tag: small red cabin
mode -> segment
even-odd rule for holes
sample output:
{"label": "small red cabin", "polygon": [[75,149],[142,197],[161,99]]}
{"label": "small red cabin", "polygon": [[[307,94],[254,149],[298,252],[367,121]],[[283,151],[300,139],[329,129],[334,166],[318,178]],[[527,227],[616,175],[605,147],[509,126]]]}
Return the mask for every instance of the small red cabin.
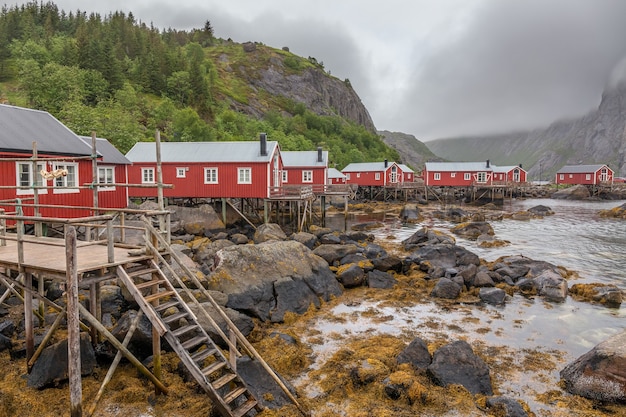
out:
{"label": "small red cabin", "polygon": [[312,185],[315,191],[323,191],[324,186],[327,184],[328,176],[327,172],[328,168],[328,151],[324,151],[318,147],[317,151],[284,151],[280,153],[283,161],[282,182],[283,186],[288,185]]}
{"label": "small red cabin", "polygon": [[519,183],[523,183],[527,181],[527,172],[520,166],[493,166],[493,182]]}
{"label": "small red cabin", "polygon": [[592,185],[609,184],[613,182],[614,174],[613,170],[606,165],[602,164],[596,165],[583,165],[565,166],[558,171],[557,170],[555,182],[557,184],[569,184],[576,185],[580,184],[585,185]]}
{"label": "small red cabin", "polygon": [[346,176],[341,172],[335,168],[329,168],[328,171],[328,183],[331,184],[335,185],[340,184],[346,184]]}
{"label": "small red cabin", "polygon": [[454,186],[491,185],[495,183],[514,182],[526,182],[527,176],[527,172],[520,166],[507,166],[499,167],[492,164],[488,160],[484,162],[426,162],[423,174],[426,186]]}
{"label": "small red cabin", "polygon": [[[172,184],[173,188],[163,188],[163,196],[173,198],[269,198],[271,190],[282,185],[281,172],[283,168],[279,145],[276,141],[267,141],[264,133],[260,141],[218,142],[161,142],[161,161],[163,184]],[[141,184],[157,184],[156,146],[155,142],[139,142],[125,155],[133,164],[129,169],[129,182]],[[157,197],[157,187],[129,189],[130,197]]]}
{"label": "small red cabin", "polygon": [[400,164],[398,165],[402,173],[402,178],[401,182],[413,182],[415,179],[415,173],[411,168],[404,164]]}
{"label": "small red cabin", "polygon": [[346,177],[346,184],[355,184],[361,186],[387,186],[401,183],[403,180],[402,170],[398,164],[394,162],[389,163],[386,159],[384,162],[352,163],[345,167],[342,172]]}
{"label": "small red cabin", "polygon": [[[27,204],[33,204],[36,186],[38,200],[41,205],[40,214],[45,217],[70,218],[87,216],[93,214],[89,209],[74,209],[70,207],[92,207],[94,203],[93,190],[85,186],[93,183],[93,168],[92,147],[47,112],[5,105],[0,105],[0,157],[13,159],[0,161],[0,200],[7,201],[19,198],[24,202],[24,214],[33,216],[34,210]],[[103,208],[117,208],[126,207],[128,203],[124,188],[118,188],[113,191],[115,197],[102,199],[98,205]],[[9,203],[0,205],[8,212],[15,212],[15,207]],[[35,147],[37,152],[37,161],[31,161]],[[102,153],[98,152],[98,164],[102,158]],[[65,173],[54,177],[52,173]],[[59,207],[42,207],[45,205],[54,205]]]}

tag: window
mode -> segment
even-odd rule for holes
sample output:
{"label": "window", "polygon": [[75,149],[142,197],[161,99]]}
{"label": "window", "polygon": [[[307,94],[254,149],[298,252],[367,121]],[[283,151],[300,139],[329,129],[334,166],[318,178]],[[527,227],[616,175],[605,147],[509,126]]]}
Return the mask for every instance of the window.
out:
{"label": "window", "polygon": [[573,178],[573,174],[569,174],[569,178],[572,179]]}
{"label": "window", "polygon": [[207,184],[217,184],[218,182],[218,168],[204,168],[204,183]]}
{"label": "window", "polygon": [[283,183],[287,183],[288,181],[288,171],[284,170],[282,172],[282,181]]}
{"label": "window", "polygon": [[[97,182],[100,184],[115,184],[115,172],[114,167],[98,167],[98,175]],[[116,187],[109,185],[111,186],[100,186],[98,190],[114,190]]]}
{"label": "window", "polygon": [[454,172],[450,173],[450,177],[453,178],[457,177],[456,176],[456,174],[457,173]]}
{"label": "window", "polygon": [[441,178],[441,174],[439,172],[435,172],[437,173],[434,173],[434,180],[440,180]]}
{"label": "window", "polygon": [[238,168],[238,184],[250,184],[252,183],[251,174],[251,168]]}
{"label": "window", "polygon": [[154,168],[142,168],[142,183],[147,184],[151,184],[155,183],[154,170]]}
{"label": "window", "polygon": [[[45,163],[37,163],[37,171],[33,176],[32,169],[32,163],[28,162],[18,162],[16,167],[17,171],[16,182],[16,186],[32,187],[34,179],[36,186],[42,186],[47,185],[39,173],[40,170],[45,170]],[[33,194],[34,192],[32,188],[16,189],[16,195]],[[38,189],[38,194],[47,193],[47,189]]]}
{"label": "window", "polygon": [[346,174],[346,180],[350,180],[350,173],[346,173],[345,176]]}
{"label": "window", "polygon": [[480,183],[485,183],[486,181],[486,172],[478,172],[477,175],[477,182]]}
{"label": "window", "polygon": [[591,180],[591,174],[586,174],[585,178],[587,181]]}
{"label": "window", "polygon": [[560,174],[559,177],[560,180],[564,180],[564,176],[565,178],[564,174]]}
{"label": "window", "polygon": [[186,174],[187,168],[183,167],[177,167],[176,170],[176,177],[179,178],[185,178],[186,176]]}
{"label": "window", "polygon": [[79,184],[78,179],[78,164],[74,163],[54,163],[54,170],[66,170],[67,174],[63,176],[56,177],[53,181],[54,187],[59,187],[54,190],[54,193],[77,193],[81,191],[77,188],[70,188],[73,187],[78,187]]}
{"label": "window", "polygon": [[464,173],[464,179],[465,181],[469,181],[471,178],[471,177],[470,173]]}
{"label": "window", "polygon": [[380,180],[380,173],[378,172],[376,173],[375,174],[375,180]]}
{"label": "window", "polygon": [[312,183],[313,181],[313,175],[312,171],[308,170],[306,171],[302,171],[302,182],[305,183]]}
{"label": "window", "polygon": [[357,178],[360,178],[360,173],[357,173]]}

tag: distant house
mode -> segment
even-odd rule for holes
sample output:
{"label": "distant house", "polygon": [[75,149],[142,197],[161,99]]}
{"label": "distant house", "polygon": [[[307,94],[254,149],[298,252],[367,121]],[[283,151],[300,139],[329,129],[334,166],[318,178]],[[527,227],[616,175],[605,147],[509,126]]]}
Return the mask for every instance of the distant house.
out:
{"label": "distant house", "polygon": [[335,168],[329,168],[328,171],[328,182],[333,185],[346,184],[346,175],[345,175],[340,171]]}
{"label": "distant house", "polygon": [[387,186],[399,184],[403,181],[403,177],[401,168],[397,163],[386,161],[382,162],[352,163],[345,167],[342,172],[346,177],[346,184],[355,184],[361,186]]}
{"label": "distant house", "polygon": [[403,176],[401,182],[413,182],[415,178],[415,173],[411,168],[404,164],[398,164]]}
{"label": "distant house", "polygon": [[555,181],[556,184],[573,184],[592,185],[609,184],[613,182],[614,174],[613,170],[606,165],[602,164],[598,164],[596,165],[571,165],[562,167],[561,169],[557,171]]}
{"label": "distant house", "polygon": [[[5,105],[0,105],[0,157],[22,160],[0,160],[0,200],[22,199],[24,203],[33,204],[35,192],[33,186],[37,187],[37,194],[40,205],[54,205],[59,207],[41,207],[40,214],[45,217],[71,218],[90,215],[92,211],[84,209],[74,209],[70,207],[92,207],[94,202],[93,191],[84,185],[93,183],[93,170],[92,147],[59,121],[47,112]],[[99,207],[116,208],[126,207],[128,203],[124,189],[119,188],[113,191],[116,196],[99,202]],[[33,162],[26,160],[34,155],[33,143],[35,143],[39,161]],[[24,207],[24,214],[33,215],[33,207]],[[102,159],[103,154],[98,150],[98,164]],[[13,211],[14,207],[3,205],[7,211]],[[101,148],[105,149],[107,145],[100,141]],[[60,174],[54,177],[53,173]]]}
{"label": "distant house", "polygon": [[324,151],[319,147],[316,151],[282,151],[281,155],[283,163],[282,180],[282,185],[311,185],[315,191],[322,191],[328,180],[328,151]]}
{"label": "distant house", "polygon": [[527,173],[521,166],[507,166],[499,167],[492,164],[487,160],[484,162],[426,162],[423,173],[425,185],[430,186],[461,186],[484,185],[492,185],[495,183],[521,183],[526,182],[527,177]]}
{"label": "distant house", "polygon": [[[166,198],[269,198],[273,189],[282,185],[283,164],[278,141],[267,141],[265,134],[261,134],[260,141],[218,142],[161,142],[161,160],[163,184],[172,184],[173,188],[164,188],[163,194]],[[125,155],[133,164],[129,169],[129,182],[142,184],[155,184],[157,180],[156,144],[152,142],[139,142]],[[129,188],[130,197],[157,197],[157,188]]]}

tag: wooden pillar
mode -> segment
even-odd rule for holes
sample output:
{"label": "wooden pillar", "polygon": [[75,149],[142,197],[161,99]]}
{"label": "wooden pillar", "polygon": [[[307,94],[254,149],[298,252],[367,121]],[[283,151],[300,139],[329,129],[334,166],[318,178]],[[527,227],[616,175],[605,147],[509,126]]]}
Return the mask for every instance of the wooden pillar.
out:
{"label": "wooden pillar", "polygon": [[[45,311],[45,307],[44,302],[40,300],[38,304],[39,318],[39,327],[44,327],[45,325],[45,321],[44,317]],[[42,275],[38,275],[37,277],[38,283],[38,293],[43,297],[45,294],[45,290],[44,279]]]}
{"label": "wooden pillar", "polygon": [[91,134],[92,156],[92,182],[93,202],[93,206],[95,209],[95,215],[99,215],[98,204],[99,204],[98,197],[98,187],[94,184],[99,183],[98,171],[97,156],[96,136],[96,132],[92,130]]}
{"label": "wooden pillar", "polygon": [[321,226],[324,227],[325,227],[326,214],[326,204],[325,200],[326,200],[324,195],[322,195],[320,200],[321,212],[321,216],[322,222]]}
{"label": "wooden pillar", "polygon": [[31,293],[32,287],[32,275],[29,273],[23,273],[25,290],[23,295],[24,299],[24,309],[25,329],[26,351],[27,362],[34,355],[34,336],[33,321],[34,317],[33,310],[33,302]]}
{"label": "wooden pillar", "polygon": [[266,200],[264,200],[264,223],[268,223],[268,201]]}
{"label": "wooden pillar", "polygon": [[227,222],[227,215],[226,198],[221,198],[221,205],[222,219],[225,226],[226,226]]}
{"label": "wooden pillar", "polygon": [[77,260],[76,255],[76,231],[74,227],[68,227],[65,239],[66,247],[66,267],[67,289],[67,318],[68,340],[68,371],[70,391],[70,413],[71,417],[82,417],[82,411],[81,359],[80,344],[80,340],[78,288]]}

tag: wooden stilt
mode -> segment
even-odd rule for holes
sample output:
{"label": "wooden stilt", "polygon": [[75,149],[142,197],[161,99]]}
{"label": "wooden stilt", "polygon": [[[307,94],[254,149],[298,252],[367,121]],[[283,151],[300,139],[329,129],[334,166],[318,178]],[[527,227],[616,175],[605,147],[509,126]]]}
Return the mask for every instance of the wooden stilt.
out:
{"label": "wooden stilt", "polygon": [[74,227],[68,227],[65,240],[66,246],[67,308],[68,352],[68,370],[70,393],[70,413],[71,417],[82,417],[82,392],[81,369],[80,334],[78,304],[78,281],[76,251],[76,231]]}
{"label": "wooden stilt", "polygon": [[[33,307],[32,296],[30,291],[24,291],[23,298],[24,296],[24,310],[25,328],[26,350],[26,356],[27,362],[33,356],[34,352],[33,311]],[[24,284],[27,289],[32,289],[32,275],[29,273],[24,273]]]}

